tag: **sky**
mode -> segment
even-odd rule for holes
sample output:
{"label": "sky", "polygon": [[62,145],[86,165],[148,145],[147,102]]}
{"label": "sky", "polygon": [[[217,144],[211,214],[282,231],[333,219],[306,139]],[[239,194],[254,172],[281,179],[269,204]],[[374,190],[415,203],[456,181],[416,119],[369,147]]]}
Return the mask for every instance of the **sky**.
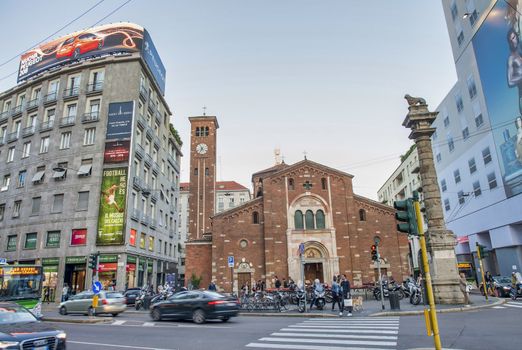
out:
{"label": "sky", "polygon": [[[133,0],[125,4],[129,0],[36,1],[2,0],[0,4],[0,28],[3,33],[0,64],[32,47],[101,1],[99,5],[51,38],[94,25],[127,21],[143,25],[149,32],[167,70],[165,97],[173,113],[172,121],[184,142],[181,175],[182,181],[188,181],[190,124],[187,117],[201,115],[205,105],[207,115],[217,115],[220,127],[218,131],[218,180],[233,180],[251,188],[251,174],[275,164],[274,149],[279,148],[287,164],[303,160],[305,153],[308,159],[354,175],[354,193],[376,199],[379,189],[400,163],[399,157],[410,148],[409,131],[401,125],[407,113],[407,103],[402,97],[406,94],[425,97],[431,110],[435,109],[456,82],[455,68],[441,2],[412,0],[382,1],[322,0]],[[0,92],[16,85],[16,74],[7,76],[18,70],[18,58],[0,67]],[[110,13],[123,4],[122,8],[105,18]]]}

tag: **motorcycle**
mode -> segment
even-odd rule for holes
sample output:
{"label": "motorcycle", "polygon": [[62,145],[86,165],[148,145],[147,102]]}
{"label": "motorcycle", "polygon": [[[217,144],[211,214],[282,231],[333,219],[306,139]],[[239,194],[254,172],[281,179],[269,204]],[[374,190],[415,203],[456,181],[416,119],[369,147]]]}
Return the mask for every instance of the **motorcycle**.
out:
{"label": "motorcycle", "polygon": [[410,303],[414,305],[419,305],[422,300],[422,292],[420,286],[419,286],[416,284],[411,282],[409,283],[410,295]]}
{"label": "motorcycle", "polygon": [[136,310],[140,310],[140,308],[145,308],[145,298],[147,297],[151,297],[154,295],[151,289],[147,287],[143,287],[140,291],[140,293],[136,299],[135,302],[135,308]]}
{"label": "motorcycle", "polygon": [[298,310],[301,314],[302,313],[305,311],[306,304],[305,306],[305,293],[302,289],[298,289],[295,294],[296,299],[296,303],[298,306]]}
{"label": "motorcycle", "polygon": [[313,290],[313,297],[311,307],[315,306],[314,305],[320,310],[322,310],[326,304],[326,297],[325,299],[326,292],[324,288],[322,291]]}
{"label": "motorcycle", "polygon": [[516,290],[515,292],[515,288],[511,288],[510,292],[509,294],[512,300],[516,300],[518,297],[522,297],[522,287],[521,289],[519,285],[517,285]]}
{"label": "motorcycle", "polygon": [[[379,285],[377,281],[377,285],[374,287],[373,292],[374,297],[376,300],[380,300],[381,298],[381,290]],[[384,298],[388,298],[389,296],[389,290],[386,282],[384,280],[382,283],[382,289],[384,297]]]}

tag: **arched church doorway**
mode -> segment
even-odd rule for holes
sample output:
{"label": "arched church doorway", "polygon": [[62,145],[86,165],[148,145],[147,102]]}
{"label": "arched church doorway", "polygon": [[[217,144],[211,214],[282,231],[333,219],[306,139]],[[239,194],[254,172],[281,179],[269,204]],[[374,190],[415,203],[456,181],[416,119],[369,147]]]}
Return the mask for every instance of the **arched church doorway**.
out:
{"label": "arched church doorway", "polygon": [[323,265],[320,261],[316,263],[305,263],[305,268],[304,266],[305,274],[305,280],[307,284],[313,284],[314,280],[318,279],[322,282],[324,282]]}
{"label": "arched church doorway", "polygon": [[323,264],[325,261],[325,255],[327,254],[323,253],[324,247],[320,243],[316,242],[306,242],[305,245],[305,253],[304,251],[305,263],[304,269],[305,275],[305,283],[313,283],[315,279],[319,279],[322,282],[324,282],[324,273]]}

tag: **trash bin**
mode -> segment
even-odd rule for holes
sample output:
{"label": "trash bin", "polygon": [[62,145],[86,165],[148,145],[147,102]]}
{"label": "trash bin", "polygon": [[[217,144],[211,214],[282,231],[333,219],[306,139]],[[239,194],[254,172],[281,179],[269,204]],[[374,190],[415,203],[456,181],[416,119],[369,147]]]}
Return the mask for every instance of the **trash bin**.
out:
{"label": "trash bin", "polygon": [[144,299],[143,303],[143,307],[146,311],[147,310],[151,307],[150,306],[152,298],[152,296],[145,296]]}
{"label": "trash bin", "polygon": [[391,291],[389,293],[390,309],[393,310],[400,310],[400,302],[399,295],[397,292]]}

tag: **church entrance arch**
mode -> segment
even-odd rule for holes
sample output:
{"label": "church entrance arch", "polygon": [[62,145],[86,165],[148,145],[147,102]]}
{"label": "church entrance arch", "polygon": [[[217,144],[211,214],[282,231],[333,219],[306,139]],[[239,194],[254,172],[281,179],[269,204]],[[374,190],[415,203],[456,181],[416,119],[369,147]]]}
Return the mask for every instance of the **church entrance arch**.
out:
{"label": "church entrance arch", "polygon": [[305,263],[304,270],[306,283],[313,283],[315,279],[319,279],[323,284],[325,281],[325,273],[324,268],[327,263],[329,256],[328,251],[324,245],[318,242],[314,241],[310,241],[305,243],[305,249],[304,253]]}

